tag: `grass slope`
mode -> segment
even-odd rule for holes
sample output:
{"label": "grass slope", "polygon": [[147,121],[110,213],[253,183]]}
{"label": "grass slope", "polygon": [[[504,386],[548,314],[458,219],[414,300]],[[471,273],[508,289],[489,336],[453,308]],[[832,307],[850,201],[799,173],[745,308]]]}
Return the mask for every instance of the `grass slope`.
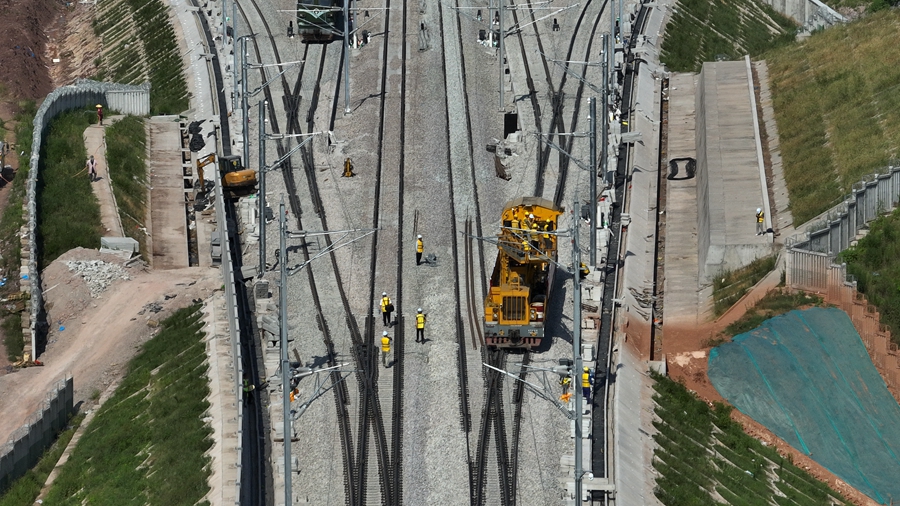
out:
{"label": "grass slope", "polygon": [[143,119],[135,116],[128,116],[106,129],[106,155],[112,186],[125,234],[139,242],[142,255],[147,259],[146,242],[146,235],[142,230],[147,203],[148,191],[148,176],[145,164],[147,139]]}
{"label": "grass slope", "polygon": [[856,22],[815,33],[803,43],[777,49],[765,55],[768,63],[775,115],[779,132],[785,177],[790,197],[790,206],[795,224],[802,224],[839,202],[862,177],[882,169],[892,159],[897,158],[900,139],[900,54],[897,50],[897,31],[900,26],[900,12],[895,9],[878,13]]}
{"label": "grass slope", "polygon": [[37,234],[39,258],[38,263],[41,270],[65,252],[75,247],[98,248],[102,231],[99,203],[91,188],[91,184],[85,168],[87,156],[82,133],[90,124],[94,114],[90,108],[65,112],[53,119],[44,137],[44,144],[41,149],[40,170],[37,186],[37,203],[39,219]]}
{"label": "grass slope", "polygon": [[205,347],[200,330],[201,326],[199,309],[195,306],[177,312],[163,323],[160,333],[145,344],[142,351],[131,361],[127,375],[112,398],[105,403],[85,432],[49,493],[46,503],[57,505],[115,505],[130,504],[172,506],[197,504],[208,491],[209,459],[204,453],[212,446],[211,430],[202,420],[208,408]]}
{"label": "grass slope", "polygon": [[184,64],[174,31],[169,19],[169,4],[161,0],[100,0],[100,13],[93,22],[94,34],[103,39],[103,52],[97,63],[99,70],[95,77],[99,80],[130,84],[140,84],[146,81],[151,81],[150,100],[152,114],[178,114],[188,109],[189,103]]}
{"label": "grass slope", "polygon": [[720,57],[729,60],[736,60],[747,54],[756,56],[770,48],[792,43],[797,26],[793,21],[775,11],[764,3],[752,0],[679,0],[667,25],[661,49],[660,60],[671,70],[677,72],[698,72],[703,62],[714,61]]}
{"label": "grass slope", "polygon": [[653,438],[658,447],[654,451],[653,465],[657,473],[655,495],[664,505],[671,506],[719,504],[758,506],[780,505],[809,506],[820,506],[824,504],[842,503],[843,499],[835,492],[782,457],[773,449],[765,446],[744,432],[741,426],[730,418],[732,407],[716,402],[711,407],[682,385],[666,377],[654,374],[655,412],[659,420],[653,423],[657,431]]}

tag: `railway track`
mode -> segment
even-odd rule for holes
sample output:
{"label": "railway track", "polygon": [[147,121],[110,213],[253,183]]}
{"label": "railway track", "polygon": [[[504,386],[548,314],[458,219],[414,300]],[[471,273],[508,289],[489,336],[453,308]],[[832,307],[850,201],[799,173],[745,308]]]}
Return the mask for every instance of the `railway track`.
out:
{"label": "railway track", "polygon": [[[337,383],[333,397],[337,421],[344,479],[345,503],[351,506],[365,504],[357,486],[358,457],[353,450],[353,440],[351,428],[351,418],[348,408],[350,404],[350,394],[346,382],[340,382],[340,372],[331,372],[331,381]],[[309,291],[314,307],[316,325],[321,334],[327,366],[338,365],[338,356],[342,354],[336,347],[317,287],[315,269],[307,268],[306,272],[309,285]],[[286,79],[282,75],[282,102],[285,111],[287,134],[303,133],[299,123],[300,89],[307,66],[304,62],[293,88],[289,86]],[[294,169],[290,158],[286,158],[281,165],[281,171],[288,197],[289,204],[299,231],[303,230],[302,211],[298,189],[294,175]],[[249,17],[240,4],[236,4],[246,22],[267,37],[262,38],[270,40],[276,63],[282,63],[273,34],[257,2],[250,2],[258,17],[259,24],[249,22]],[[280,134],[281,130],[272,91],[268,85],[262,90],[268,104],[267,111],[271,133]],[[316,90],[310,103],[308,121],[318,105],[318,85],[324,72],[327,52],[323,46],[316,46],[321,48],[318,66],[315,70]],[[323,228],[327,229],[315,177],[308,177],[311,200],[315,211],[322,221]],[[290,149],[289,141],[276,140],[278,158],[282,158]],[[311,149],[300,154],[307,167],[315,167]],[[348,318],[347,325],[356,342],[362,341],[356,326]],[[253,46],[257,61],[264,61],[257,36],[254,40]],[[308,245],[305,241],[300,248],[305,263],[311,258]],[[302,61],[306,62],[310,55],[310,46],[306,45]],[[349,304],[345,294],[341,291],[341,297],[349,315]],[[264,69],[260,69],[260,79],[263,84],[268,80]],[[333,257],[332,262],[337,277],[336,263]],[[367,382],[361,381],[364,389]],[[357,364],[361,358],[357,356]]]}

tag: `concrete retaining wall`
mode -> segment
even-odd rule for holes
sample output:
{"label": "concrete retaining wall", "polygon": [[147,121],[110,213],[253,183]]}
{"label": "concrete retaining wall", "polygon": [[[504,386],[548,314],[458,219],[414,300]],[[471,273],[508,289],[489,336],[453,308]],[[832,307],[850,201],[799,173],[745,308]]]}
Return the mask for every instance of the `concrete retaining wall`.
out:
{"label": "concrete retaining wall", "polygon": [[75,84],[58,88],[51,92],[42,103],[35,116],[29,174],[26,184],[25,213],[29,217],[25,232],[22,237],[23,263],[20,268],[20,284],[22,292],[31,292],[31,303],[29,315],[23,317],[23,333],[30,336],[30,342],[26,342],[25,353],[32,358],[36,357],[37,344],[39,336],[47,331],[46,324],[39,324],[43,303],[37,262],[38,254],[36,242],[37,214],[36,186],[39,175],[40,153],[43,135],[51,120],[63,111],[89,107],[96,104],[102,104],[107,111],[115,111],[129,115],[146,116],[150,111],[150,83],[137,86],[98,82],[87,80],[79,80]]}
{"label": "concrete retaining wall", "polygon": [[763,0],[763,2],[769,5],[778,12],[791,18],[803,26],[804,30],[808,32],[818,28],[825,28],[840,23],[846,22],[846,18],[823,3],[818,0]]}
{"label": "concrete retaining wall", "polygon": [[70,417],[74,412],[73,398],[74,393],[72,377],[58,382],[55,389],[51,391],[39,409],[26,424],[12,434],[8,442],[0,450],[0,492],[5,491],[14,480],[22,476],[35,465],[60,432],[66,427]]}

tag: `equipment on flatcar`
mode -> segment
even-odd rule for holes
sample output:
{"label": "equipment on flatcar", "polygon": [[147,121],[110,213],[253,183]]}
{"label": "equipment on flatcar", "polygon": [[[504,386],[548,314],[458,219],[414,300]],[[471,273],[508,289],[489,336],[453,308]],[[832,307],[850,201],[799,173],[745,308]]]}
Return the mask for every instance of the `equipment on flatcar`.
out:
{"label": "equipment on flatcar", "polygon": [[504,207],[501,220],[501,229],[498,239],[499,251],[491,279],[489,293],[485,301],[484,328],[485,343],[491,347],[514,348],[533,348],[540,345],[544,335],[545,309],[548,303],[556,265],[558,243],[556,233],[558,218],[564,211],[548,200],[537,197],[525,197],[508,202]]}

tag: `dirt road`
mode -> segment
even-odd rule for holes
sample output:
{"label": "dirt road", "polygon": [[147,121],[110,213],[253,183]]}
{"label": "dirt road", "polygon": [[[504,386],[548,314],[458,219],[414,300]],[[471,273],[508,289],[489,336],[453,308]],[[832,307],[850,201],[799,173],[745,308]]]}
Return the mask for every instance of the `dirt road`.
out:
{"label": "dirt road", "polygon": [[[30,415],[39,409],[41,402],[55,382],[70,374],[74,379],[76,403],[89,401],[95,391],[101,392],[119,376],[140,345],[153,336],[158,329],[155,325],[174,310],[191,304],[193,299],[207,297],[222,284],[218,269],[198,268],[151,272],[139,267],[127,268],[129,280],[116,280],[97,298],[92,298],[86,283],[80,275],[70,272],[64,262],[74,260],[101,260],[122,264],[122,260],[112,255],[102,255],[96,250],[75,249],[64,255],[45,270],[43,278],[51,327],[47,351],[39,358],[47,365],[26,369],[0,377],[0,441],[6,442],[8,436],[25,422]],[[151,303],[158,303],[163,309],[158,313],[144,309]]]}

